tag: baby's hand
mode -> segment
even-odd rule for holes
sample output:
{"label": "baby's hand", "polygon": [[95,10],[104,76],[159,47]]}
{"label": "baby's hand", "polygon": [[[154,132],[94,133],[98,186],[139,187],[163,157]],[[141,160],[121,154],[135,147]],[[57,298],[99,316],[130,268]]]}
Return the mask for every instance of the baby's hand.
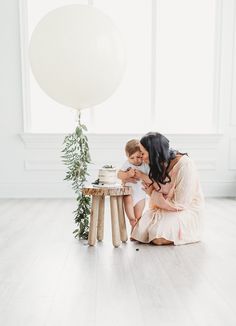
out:
{"label": "baby's hand", "polygon": [[127,176],[128,178],[132,178],[135,177],[135,170],[132,168],[130,168],[127,172]]}

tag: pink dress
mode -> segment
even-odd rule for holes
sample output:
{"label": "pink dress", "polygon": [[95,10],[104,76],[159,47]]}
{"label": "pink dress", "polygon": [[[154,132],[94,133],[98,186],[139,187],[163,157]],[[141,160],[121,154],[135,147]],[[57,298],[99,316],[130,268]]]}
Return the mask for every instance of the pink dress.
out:
{"label": "pink dress", "polygon": [[160,192],[154,191],[150,199],[151,207],[152,207],[145,212],[133,230],[131,236],[134,239],[147,244],[156,238],[164,238],[178,245],[196,242],[201,240],[204,211],[204,199],[200,185],[198,175],[194,163],[188,156],[184,155],[179,160],[174,166],[170,172],[171,182],[164,185],[162,185]]}

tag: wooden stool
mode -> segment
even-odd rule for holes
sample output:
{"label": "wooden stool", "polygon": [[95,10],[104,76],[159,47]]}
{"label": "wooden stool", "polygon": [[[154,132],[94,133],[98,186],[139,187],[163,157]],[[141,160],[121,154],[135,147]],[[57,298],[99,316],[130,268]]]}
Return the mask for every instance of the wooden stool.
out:
{"label": "wooden stool", "polygon": [[96,242],[96,236],[98,241],[102,241],[104,233],[104,208],[105,196],[109,196],[110,198],[111,219],[112,233],[112,242],[115,247],[119,247],[122,242],[126,242],[128,238],[127,235],[125,218],[123,206],[123,196],[132,194],[131,187],[124,186],[114,187],[115,188],[107,187],[92,186],[82,188],[82,193],[85,195],[92,195],[92,206],[90,216],[90,222],[88,242],[89,245],[94,246]]}

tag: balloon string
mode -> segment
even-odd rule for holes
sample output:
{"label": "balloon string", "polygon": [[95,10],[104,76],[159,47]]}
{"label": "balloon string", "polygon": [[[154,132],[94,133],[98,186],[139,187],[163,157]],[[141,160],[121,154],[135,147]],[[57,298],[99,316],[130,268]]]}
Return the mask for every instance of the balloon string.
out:
{"label": "balloon string", "polygon": [[81,125],[81,112],[82,111],[78,110],[78,124]]}

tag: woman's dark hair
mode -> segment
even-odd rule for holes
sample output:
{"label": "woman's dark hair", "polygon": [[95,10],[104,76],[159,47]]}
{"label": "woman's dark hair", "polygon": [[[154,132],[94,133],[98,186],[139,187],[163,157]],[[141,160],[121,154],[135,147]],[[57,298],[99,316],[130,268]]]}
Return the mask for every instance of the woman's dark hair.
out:
{"label": "woman's dark hair", "polygon": [[187,154],[185,153],[181,153],[175,150],[169,148],[169,140],[163,135],[159,133],[155,132],[149,132],[141,138],[140,142],[143,147],[148,151],[149,155],[149,164],[150,170],[149,175],[150,179],[156,182],[161,189],[160,184],[165,184],[170,182],[171,178],[168,173],[168,170],[171,160],[175,158],[177,154]]}

